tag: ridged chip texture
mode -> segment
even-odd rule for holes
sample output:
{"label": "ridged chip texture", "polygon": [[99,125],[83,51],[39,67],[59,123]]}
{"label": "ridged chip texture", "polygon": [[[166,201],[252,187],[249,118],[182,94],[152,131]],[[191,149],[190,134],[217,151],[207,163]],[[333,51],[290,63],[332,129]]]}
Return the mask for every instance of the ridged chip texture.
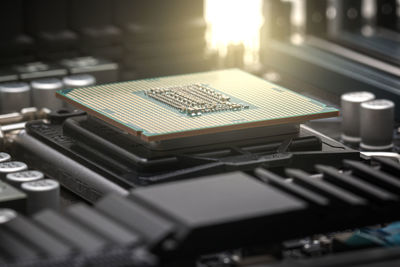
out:
{"label": "ridged chip texture", "polygon": [[338,110],[292,91],[237,69],[224,70],[141,80],[109,84],[73,89],[65,89],[57,92],[57,96],[92,115],[101,119],[146,141],[152,141],[172,139],[183,137],[264,126],[303,122],[313,119],[337,116]]}

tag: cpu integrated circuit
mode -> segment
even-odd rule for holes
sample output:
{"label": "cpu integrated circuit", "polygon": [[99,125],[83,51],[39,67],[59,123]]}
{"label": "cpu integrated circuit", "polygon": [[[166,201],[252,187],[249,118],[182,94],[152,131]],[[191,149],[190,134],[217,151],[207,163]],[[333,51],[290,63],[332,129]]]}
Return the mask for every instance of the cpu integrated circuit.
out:
{"label": "cpu integrated circuit", "polygon": [[321,103],[237,69],[224,70],[126,82],[72,89],[65,89],[57,92],[58,97],[79,108],[131,134],[139,137],[146,142],[166,140],[199,135],[273,125],[300,123],[314,119],[338,116],[338,110]]}

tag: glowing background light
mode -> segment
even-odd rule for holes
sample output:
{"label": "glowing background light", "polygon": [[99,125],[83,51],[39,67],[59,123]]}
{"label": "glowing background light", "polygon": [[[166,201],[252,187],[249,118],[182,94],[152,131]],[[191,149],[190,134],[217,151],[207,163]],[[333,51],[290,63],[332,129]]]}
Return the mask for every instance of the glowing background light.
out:
{"label": "glowing background light", "polygon": [[205,0],[205,16],[209,26],[207,35],[207,39],[209,47],[218,51],[219,55],[222,57],[226,56],[227,52],[227,47],[231,44],[244,44],[244,63],[247,65],[255,64],[259,62],[260,39],[260,30],[263,23],[262,6],[262,0]]}

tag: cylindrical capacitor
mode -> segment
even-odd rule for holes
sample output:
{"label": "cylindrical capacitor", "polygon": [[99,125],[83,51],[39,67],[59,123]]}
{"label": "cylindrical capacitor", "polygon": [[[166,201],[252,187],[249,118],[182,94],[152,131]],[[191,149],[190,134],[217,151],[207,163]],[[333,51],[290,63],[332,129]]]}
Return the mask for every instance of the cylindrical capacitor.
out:
{"label": "cylindrical capacitor", "polygon": [[8,153],[2,152],[0,152],[0,163],[3,162],[9,161],[11,158],[11,157]]}
{"label": "cylindrical capacitor", "polygon": [[[74,74],[76,75],[72,75],[64,77],[63,80],[64,88],[68,89],[71,88],[77,88],[90,86],[95,85],[96,81],[96,79],[93,75],[87,74]],[[70,110],[74,110],[76,108],[71,105],[67,103],[65,103],[65,107]]]}
{"label": "cylindrical capacitor", "polygon": [[63,88],[63,85],[60,79],[54,78],[44,78],[42,79],[38,79],[31,82],[32,94],[32,101],[34,106],[38,108],[47,108],[51,110],[57,110],[63,107],[63,101],[56,98],[55,93],[59,90]]}
{"label": "cylindrical capacitor", "polygon": [[394,113],[395,105],[392,101],[383,99],[366,102],[361,104],[361,130],[360,128],[361,136],[361,141],[360,148],[367,150],[387,150],[393,147],[393,143],[392,142],[393,138],[394,124]]}
{"label": "cylindrical capacitor", "polygon": [[6,162],[1,162],[0,165],[0,178],[3,178],[9,173],[17,172],[26,170],[27,169],[27,165],[25,163],[18,161],[10,161]]}
{"label": "cylindrical capacitor", "polygon": [[43,179],[36,181],[30,182],[26,182],[21,185],[22,190],[26,193],[28,197],[27,206],[27,210],[29,214],[33,214],[41,210],[46,209],[58,209],[60,200],[59,199],[60,190],[60,186],[58,182],[54,180],[48,179]]}
{"label": "cylindrical capacitor", "polygon": [[353,143],[357,143],[361,141],[360,134],[360,104],[375,99],[375,96],[369,92],[362,91],[360,92],[352,92],[341,95],[341,103],[342,125],[342,139],[346,142]]}
{"label": "cylindrical capacitor", "polygon": [[69,89],[70,88],[76,88],[90,86],[95,85],[96,81],[95,77],[89,74],[78,74],[69,76],[63,78],[63,83],[65,88]]}
{"label": "cylindrical capacitor", "polygon": [[11,82],[7,83],[0,84],[0,113],[9,113],[22,110],[22,108],[29,107],[31,104],[30,85],[24,82]]}
{"label": "cylindrical capacitor", "polygon": [[44,174],[42,172],[34,170],[28,170],[26,171],[16,172],[12,173],[8,173],[6,176],[6,182],[16,187],[17,188],[19,188],[22,183],[36,181],[44,178]]}

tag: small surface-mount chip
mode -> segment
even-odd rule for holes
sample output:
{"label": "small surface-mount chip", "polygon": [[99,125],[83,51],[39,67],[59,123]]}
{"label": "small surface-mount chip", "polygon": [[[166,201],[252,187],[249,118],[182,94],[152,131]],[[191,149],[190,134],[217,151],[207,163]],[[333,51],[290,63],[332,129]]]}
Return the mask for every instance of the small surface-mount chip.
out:
{"label": "small surface-mount chip", "polygon": [[58,97],[98,118],[107,122],[147,142],[167,140],[209,134],[276,125],[291,124],[297,124],[314,119],[338,116],[338,110],[282,87],[236,69],[225,70],[141,80],[72,89],[65,89],[56,93]]}

